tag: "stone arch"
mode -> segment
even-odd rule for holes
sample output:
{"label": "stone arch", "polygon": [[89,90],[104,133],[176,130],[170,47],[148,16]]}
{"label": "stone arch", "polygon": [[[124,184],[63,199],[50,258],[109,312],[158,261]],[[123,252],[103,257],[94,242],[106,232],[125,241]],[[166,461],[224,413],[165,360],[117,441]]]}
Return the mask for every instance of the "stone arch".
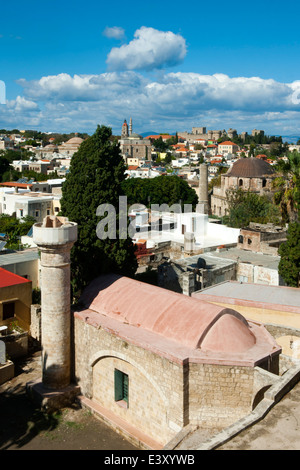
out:
{"label": "stone arch", "polygon": [[101,350],[94,354],[91,358],[89,364],[89,368],[92,370],[95,364],[100,360],[106,357],[115,357],[128,363],[135,367],[143,376],[145,376],[148,381],[152,383],[153,386],[162,400],[167,410],[168,400],[167,398],[156,381],[154,381],[152,376],[150,376],[148,372],[138,363],[130,358],[128,361],[128,357],[124,354],[109,350]]}
{"label": "stone arch", "polygon": [[[169,439],[172,408],[161,388],[157,382],[140,364],[130,358],[125,354],[110,350],[112,351],[100,351],[94,355],[89,364],[92,370],[92,399],[106,410],[140,431],[145,433],[155,440],[164,442]],[[116,385],[116,371],[127,376],[127,382],[128,386],[126,394],[126,399],[116,399],[116,392],[118,394],[120,389]]]}

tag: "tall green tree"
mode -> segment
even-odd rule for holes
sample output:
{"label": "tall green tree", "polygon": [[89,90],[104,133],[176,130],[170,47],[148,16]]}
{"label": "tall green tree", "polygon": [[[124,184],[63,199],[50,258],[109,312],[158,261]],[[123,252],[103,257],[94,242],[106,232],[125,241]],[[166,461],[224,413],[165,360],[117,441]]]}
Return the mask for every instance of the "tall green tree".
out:
{"label": "tall green tree", "polygon": [[6,172],[9,171],[10,167],[10,164],[8,159],[4,156],[0,155],[0,181],[4,181],[3,177]]}
{"label": "tall green tree", "polygon": [[287,235],[287,241],[281,244],[278,251],[281,258],[279,263],[278,270],[279,273],[289,287],[299,287],[300,277],[300,222],[296,221],[289,224]]}
{"label": "tall green tree", "polygon": [[[94,134],[84,141],[77,152],[72,157],[69,174],[62,188],[61,211],[62,215],[68,217],[70,221],[78,223],[78,240],[73,247],[71,253],[71,270],[73,293],[76,299],[88,283],[97,276],[110,272],[133,276],[136,270],[137,265],[134,253],[134,246],[130,238],[120,238],[119,227],[120,214],[119,209],[119,198],[122,194],[121,185],[125,178],[125,165],[118,144],[111,140],[112,133],[110,128],[103,126],[98,126]],[[107,212],[97,216],[97,208],[105,204],[109,204],[115,209],[116,221],[116,232],[113,238],[109,232],[107,239],[99,238],[96,232],[98,224],[105,220]]]}

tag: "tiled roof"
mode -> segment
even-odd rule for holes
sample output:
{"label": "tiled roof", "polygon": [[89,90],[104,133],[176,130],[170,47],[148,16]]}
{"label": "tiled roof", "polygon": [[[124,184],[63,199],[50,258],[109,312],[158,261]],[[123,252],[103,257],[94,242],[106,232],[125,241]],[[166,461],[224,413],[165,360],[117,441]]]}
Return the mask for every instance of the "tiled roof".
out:
{"label": "tiled roof", "polygon": [[227,174],[228,176],[247,177],[261,177],[265,175],[269,175],[274,174],[274,170],[271,165],[262,159],[256,158],[250,157],[252,158],[241,158],[234,163],[231,169]]}
{"label": "tiled roof", "polygon": [[0,268],[0,288],[3,287],[11,286],[30,282],[29,280],[20,276],[10,272],[2,268]]}
{"label": "tiled roof", "polygon": [[230,141],[226,141],[219,144],[220,145],[227,145],[225,146],[232,145],[238,145]]}

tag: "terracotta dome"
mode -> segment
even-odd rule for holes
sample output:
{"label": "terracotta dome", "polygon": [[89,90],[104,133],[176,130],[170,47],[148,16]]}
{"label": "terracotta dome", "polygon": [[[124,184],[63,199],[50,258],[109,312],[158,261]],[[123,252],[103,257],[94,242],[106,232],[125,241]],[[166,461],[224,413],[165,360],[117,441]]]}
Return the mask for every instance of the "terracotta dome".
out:
{"label": "terracotta dome", "polygon": [[106,275],[98,278],[92,282],[81,297],[81,303],[92,312],[113,318],[119,322],[147,330],[192,349],[214,352],[237,353],[243,353],[251,349],[256,344],[256,339],[246,319],[237,311],[197,300],[174,292],[124,277],[115,275]]}
{"label": "terracotta dome", "polygon": [[271,165],[265,161],[254,157],[248,158],[242,158],[235,162],[231,168],[226,175],[228,176],[252,178],[253,177],[262,177],[268,175],[273,175],[275,172]]}
{"label": "terracotta dome", "polygon": [[79,137],[74,137],[70,139],[65,143],[68,145],[80,145],[83,141],[83,139]]}

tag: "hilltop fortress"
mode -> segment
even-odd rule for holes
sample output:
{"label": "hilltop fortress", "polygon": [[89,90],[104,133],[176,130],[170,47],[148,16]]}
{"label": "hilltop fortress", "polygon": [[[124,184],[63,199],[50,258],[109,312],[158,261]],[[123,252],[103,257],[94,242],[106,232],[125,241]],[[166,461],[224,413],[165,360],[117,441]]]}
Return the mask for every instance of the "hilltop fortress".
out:
{"label": "hilltop fortress", "polygon": [[[225,129],[221,130],[207,130],[206,127],[192,127],[192,132],[179,132],[180,136],[188,141],[194,141],[199,139],[208,140],[217,140],[227,135],[231,140],[238,135],[237,130],[230,128],[226,131]],[[254,129],[251,134],[252,136],[259,135],[264,135],[264,131],[260,130]],[[242,132],[240,136],[244,141],[248,134],[247,132]]]}

